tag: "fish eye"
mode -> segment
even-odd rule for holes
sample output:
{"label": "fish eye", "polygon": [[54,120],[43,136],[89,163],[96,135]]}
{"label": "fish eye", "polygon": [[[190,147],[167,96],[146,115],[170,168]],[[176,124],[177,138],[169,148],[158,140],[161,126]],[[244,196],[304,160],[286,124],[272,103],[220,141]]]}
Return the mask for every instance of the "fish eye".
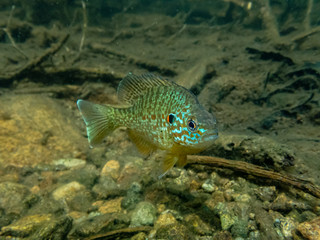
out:
{"label": "fish eye", "polygon": [[196,122],[194,120],[190,119],[188,122],[188,128],[191,132],[192,131],[196,130],[197,126]]}
{"label": "fish eye", "polygon": [[172,123],[176,120],[176,116],[174,114],[170,113],[167,117],[167,122],[171,124],[174,124]]}

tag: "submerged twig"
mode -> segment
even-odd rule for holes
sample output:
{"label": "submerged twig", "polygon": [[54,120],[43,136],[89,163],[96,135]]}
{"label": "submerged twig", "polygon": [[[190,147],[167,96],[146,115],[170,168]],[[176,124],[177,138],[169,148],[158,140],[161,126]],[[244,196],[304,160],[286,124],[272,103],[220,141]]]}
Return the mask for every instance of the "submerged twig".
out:
{"label": "submerged twig", "polygon": [[61,48],[68,39],[69,38],[69,34],[66,34],[61,40],[61,41],[54,45],[49,49],[42,55],[38,57],[31,61],[27,64],[21,69],[11,75],[7,76],[0,76],[0,82],[3,84],[7,83],[6,84],[10,83],[15,79],[21,78],[25,76],[25,74],[29,72],[35,68],[39,66],[46,60],[51,56],[52,56],[61,49]]}
{"label": "submerged twig", "polygon": [[15,5],[12,5],[11,11],[8,19],[7,24],[5,28],[3,28],[3,30],[7,35],[13,47],[22,55],[27,59],[29,59],[27,55],[17,46],[10,32],[9,28],[13,14],[15,7]]}
{"label": "submerged twig", "polygon": [[304,22],[304,27],[305,31],[308,31],[310,28],[310,16],[313,6],[313,0],[308,0],[308,2],[306,14],[305,18],[303,24]]}
{"label": "submerged twig", "polygon": [[188,164],[196,164],[207,165],[213,167],[220,167],[230,169],[234,171],[241,172],[257,177],[268,179],[283,184],[290,185],[294,187],[310,194],[320,199],[320,188],[312,183],[308,181],[291,176],[268,170],[267,170],[262,167],[256,165],[241,161],[230,160],[222,158],[206,156],[190,155],[188,158]]}
{"label": "submerged twig", "polygon": [[86,34],[87,26],[87,20],[86,5],[84,1],[82,0],[83,17],[83,24],[82,35],[79,48],[79,54],[81,53],[84,43]]}

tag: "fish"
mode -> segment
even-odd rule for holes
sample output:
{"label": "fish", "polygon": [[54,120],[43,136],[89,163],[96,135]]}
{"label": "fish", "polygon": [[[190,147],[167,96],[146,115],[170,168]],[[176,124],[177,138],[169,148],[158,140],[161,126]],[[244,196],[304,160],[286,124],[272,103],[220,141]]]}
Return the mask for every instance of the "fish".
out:
{"label": "fish", "polygon": [[101,143],[105,137],[120,127],[126,127],[129,137],[136,146],[140,153],[147,156],[159,149],[165,151],[162,167],[162,173],[159,178],[163,176],[174,166],[182,167],[186,165],[187,161],[187,155],[201,152],[211,147],[218,136],[218,132],[217,121],[214,115],[208,112],[199,102],[194,94],[187,89],[170,80],[151,73],[146,73],[139,76],[129,72],[120,82],[117,91],[119,102],[123,105],[119,106],[103,105],[92,103],[88,101],[80,99],[77,102],[77,106],[86,125],[88,140],[91,147],[95,146]]}

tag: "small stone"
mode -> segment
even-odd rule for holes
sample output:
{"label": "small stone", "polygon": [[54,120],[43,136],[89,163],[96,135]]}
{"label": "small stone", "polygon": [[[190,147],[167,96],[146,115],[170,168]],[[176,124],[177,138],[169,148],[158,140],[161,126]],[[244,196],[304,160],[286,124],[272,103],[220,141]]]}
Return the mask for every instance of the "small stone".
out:
{"label": "small stone", "polygon": [[101,171],[100,177],[106,176],[110,176],[115,180],[117,180],[119,178],[119,174],[120,166],[119,162],[115,160],[109,160],[104,166]]}
{"label": "small stone", "polygon": [[201,219],[198,215],[194,214],[190,214],[185,217],[185,221],[187,222],[188,226],[190,226],[193,232],[200,235],[211,235],[212,233],[210,226]]}
{"label": "small stone", "polygon": [[193,179],[190,183],[190,191],[194,191],[199,189],[201,187],[201,183],[200,183],[197,181]]}
{"label": "small stone", "polygon": [[69,213],[68,216],[69,216],[75,221],[79,221],[79,219],[82,219],[88,216],[88,214],[83,212],[73,211]]}
{"label": "small stone", "polygon": [[237,203],[238,202],[249,203],[251,201],[251,197],[247,194],[238,194],[238,195],[233,197]]}
{"label": "small stone", "polygon": [[303,237],[309,240],[315,240],[320,239],[320,217],[318,217],[314,219],[313,220],[301,223],[298,225],[297,229],[301,234]]}
{"label": "small stone", "polygon": [[226,204],[220,202],[216,204],[214,208],[214,212],[219,215],[221,223],[221,228],[224,230],[228,230],[238,219],[238,217],[233,214],[228,208]]}
{"label": "small stone", "polygon": [[153,225],[154,222],[156,218],[156,209],[152,203],[148,202],[140,202],[136,207],[133,212],[131,218],[131,226],[138,226],[149,225]]}
{"label": "small stone", "polygon": [[289,217],[281,217],[279,218],[280,222],[280,227],[282,234],[285,238],[286,239],[288,239],[292,238],[292,231],[296,228],[296,224],[293,218]]}
{"label": "small stone", "polygon": [[233,236],[237,237],[246,238],[248,234],[248,222],[240,219],[241,220],[236,221],[233,225],[231,229],[231,232]]}
{"label": "small stone", "polygon": [[157,231],[154,239],[161,239],[188,240],[195,239],[194,235],[183,225],[179,223],[177,223],[175,224],[165,225],[160,227]]}
{"label": "small stone", "polygon": [[207,192],[211,193],[218,189],[217,186],[214,185],[213,180],[209,179],[207,179],[202,185],[202,189],[203,189]]}
{"label": "small stone", "polygon": [[121,212],[121,202],[123,198],[124,197],[120,197],[115,199],[114,199],[104,202],[99,208],[99,212],[101,212],[103,214],[110,213],[114,213]]}
{"label": "small stone", "polygon": [[51,194],[53,194],[53,198],[58,201],[59,200],[64,199],[68,200],[73,198],[78,192],[83,191],[86,189],[85,186],[84,186],[79,183],[75,181],[73,181],[58,188]]}
{"label": "small stone", "polygon": [[119,196],[123,194],[125,190],[119,188],[121,187],[109,176],[105,176],[107,177],[100,178],[99,183],[95,184],[93,188],[93,192],[97,194],[98,198],[105,198],[103,199],[113,196]]}
{"label": "small stone", "polygon": [[88,189],[92,187],[97,180],[99,175],[99,172],[95,166],[91,164],[86,164],[85,166],[77,168],[73,168],[68,171],[64,171],[66,172],[60,176],[59,175],[58,182],[61,183],[68,183],[72,181],[75,181],[87,187]]}
{"label": "small stone", "polygon": [[277,196],[277,197],[271,204],[270,208],[275,211],[289,211],[294,209],[299,210],[309,210],[313,209],[307,204],[305,202],[293,200],[288,197],[283,193],[282,193]]}
{"label": "small stone", "polygon": [[54,160],[53,163],[55,165],[62,165],[68,169],[73,168],[77,168],[84,167],[86,165],[86,161],[81,159],[73,158],[64,158],[66,159],[62,159]]}
{"label": "small stone", "polygon": [[174,216],[170,213],[168,213],[164,212],[166,213],[161,214],[158,218],[155,223],[155,227],[158,228],[159,228],[166,225],[175,224],[177,223],[177,221]]}
{"label": "small stone", "polygon": [[141,232],[137,234],[130,238],[130,240],[144,240],[148,239],[147,235],[143,232]]}
{"label": "small stone", "polygon": [[254,190],[255,193],[259,199],[263,201],[269,201],[267,202],[273,201],[276,195],[276,187],[274,186],[270,186],[268,187],[259,187],[259,188]]}

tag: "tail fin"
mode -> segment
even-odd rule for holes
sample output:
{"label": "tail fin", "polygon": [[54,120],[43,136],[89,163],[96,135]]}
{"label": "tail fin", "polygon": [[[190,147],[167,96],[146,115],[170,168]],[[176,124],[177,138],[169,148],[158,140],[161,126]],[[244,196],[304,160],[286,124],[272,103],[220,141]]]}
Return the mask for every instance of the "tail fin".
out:
{"label": "tail fin", "polygon": [[106,106],[95,104],[81,99],[77,101],[77,105],[79,109],[83,119],[86,125],[88,138],[89,143],[91,147],[101,143],[104,138],[118,127],[115,123],[115,109],[110,106]]}

